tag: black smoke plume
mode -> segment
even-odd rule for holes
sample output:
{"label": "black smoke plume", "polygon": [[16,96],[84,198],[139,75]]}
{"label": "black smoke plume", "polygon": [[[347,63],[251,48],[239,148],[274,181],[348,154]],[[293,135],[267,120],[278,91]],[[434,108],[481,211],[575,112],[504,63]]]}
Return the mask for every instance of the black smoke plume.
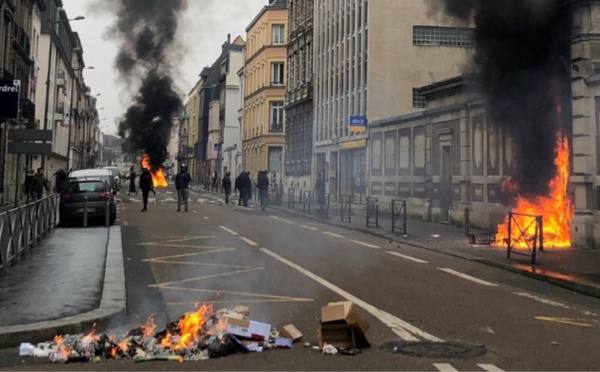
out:
{"label": "black smoke plume", "polygon": [[167,157],[167,147],[173,122],[181,108],[182,104],[171,77],[173,69],[172,61],[173,51],[181,12],[187,7],[187,0],[114,0],[118,5],[117,13],[118,19],[110,34],[122,42],[115,64],[125,82],[140,85],[139,91],[135,95],[133,102],[125,114],[119,125],[119,135],[125,138],[123,149],[131,153],[148,153],[153,170],[162,166]]}
{"label": "black smoke plume", "polygon": [[488,112],[494,124],[502,128],[514,139],[516,146],[516,170],[511,180],[518,186],[519,194],[527,198],[549,194],[549,181],[557,174],[554,163],[556,135],[561,128],[561,123],[566,121],[568,109],[558,110],[557,103],[570,101],[569,75],[571,16],[561,0],[436,0],[432,3],[449,15],[468,21],[474,19],[476,28],[475,37],[477,46],[475,60],[478,67],[482,86],[488,98]]}

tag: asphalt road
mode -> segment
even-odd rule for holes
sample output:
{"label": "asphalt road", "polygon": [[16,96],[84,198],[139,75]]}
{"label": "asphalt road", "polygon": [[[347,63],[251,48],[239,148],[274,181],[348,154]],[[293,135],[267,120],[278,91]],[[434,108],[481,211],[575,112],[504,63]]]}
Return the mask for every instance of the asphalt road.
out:
{"label": "asphalt road", "polygon": [[[161,189],[146,212],[141,213],[140,197],[122,195],[118,218],[122,227],[128,298],[128,316],[109,326],[115,333],[143,323],[147,316],[154,314],[160,327],[195,307],[195,303],[213,303],[216,308],[246,305],[251,308],[251,319],[267,322],[277,327],[292,323],[305,334],[303,341],[315,344],[321,307],[332,301],[351,300],[360,306],[371,327],[366,335],[373,346],[357,356],[327,356],[297,343],[292,350],[273,351],[194,363],[135,363],[127,361],[115,361],[99,364],[53,365],[44,360],[15,358],[16,349],[0,351],[0,366],[13,370],[400,370],[450,371],[545,370],[592,370],[600,367],[600,301],[502,270],[432,252],[393,243],[373,236],[316,223],[272,209],[262,213],[260,209],[225,205],[214,195],[192,190],[189,213],[177,212],[173,189]],[[382,351],[379,346],[392,341],[443,341],[485,346],[485,355],[470,358],[414,357]]]}

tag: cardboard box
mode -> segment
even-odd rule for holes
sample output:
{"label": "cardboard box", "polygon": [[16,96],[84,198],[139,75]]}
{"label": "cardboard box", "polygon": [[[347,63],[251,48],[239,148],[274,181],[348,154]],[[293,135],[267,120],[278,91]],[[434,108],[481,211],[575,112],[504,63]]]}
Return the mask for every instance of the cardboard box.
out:
{"label": "cardboard box", "polygon": [[250,339],[263,341],[268,339],[270,333],[271,325],[264,323],[248,320],[232,318],[226,317],[226,332],[236,336]]}
{"label": "cardboard box", "polygon": [[[353,347],[370,347],[370,345],[365,335],[365,334],[369,328],[369,325],[365,318],[360,314],[358,307],[351,302],[346,301],[331,303],[321,309],[321,320],[322,326],[328,325],[346,325],[352,327],[352,340],[347,339],[348,342],[353,341],[354,343]],[[324,342],[330,343],[324,335]]]}
{"label": "cardboard box", "polygon": [[354,327],[347,325],[341,324],[337,325],[333,325],[322,325],[318,330],[318,344],[320,349],[323,349],[325,343],[332,345],[337,348],[347,348],[356,347],[356,343],[354,331]]}
{"label": "cardboard box", "polygon": [[289,324],[285,326],[284,326],[280,332],[282,336],[292,340],[294,342],[298,341],[299,340],[303,337],[303,335],[293,324]]}

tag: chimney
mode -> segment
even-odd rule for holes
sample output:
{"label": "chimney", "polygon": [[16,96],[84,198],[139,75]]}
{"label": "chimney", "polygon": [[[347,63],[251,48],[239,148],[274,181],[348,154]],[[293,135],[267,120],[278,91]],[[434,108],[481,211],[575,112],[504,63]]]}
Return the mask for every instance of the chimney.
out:
{"label": "chimney", "polygon": [[229,32],[227,35],[227,44],[231,44],[231,35]]}

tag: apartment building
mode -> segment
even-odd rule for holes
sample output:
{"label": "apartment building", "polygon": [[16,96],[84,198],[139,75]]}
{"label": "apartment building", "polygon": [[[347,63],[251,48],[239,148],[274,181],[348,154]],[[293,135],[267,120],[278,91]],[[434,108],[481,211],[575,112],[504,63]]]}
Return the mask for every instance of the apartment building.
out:
{"label": "apartment building", "polygon": [[246,55],[244,71],[245,77],[244,90],[243,167],[251,172],[252,177],[256,177],[258,170],[267,170],[271,173],[282,174],[283,158],[283,149],[285,144],[284,107],[286,77],[288,5],[287,0],[270,0],[268,5],[263,8],[246,29],[247,35]]}
{"label": "apartment building", "polygon": [[312,174],[321,173],[325,175],[328,191],[332,201],[339,201],[339,195],[349,196],[354,203],[364,203],[367,195],[368,169],[371,165],[368,152],[368,122],[421,110],[428,107],[424,97],[419,96],[417,88],[460,74],[473,50],[473,30],[466,25],[454,20],[432,15],[429,9],[427,0],[402,1],[390,0],[316,0],[315,5],[314,36],[315,43],[314,116],[315,165]]}
{"label": "apartment building", "polygon": [[285,108],[286,122],[285,180],[285,189],[294,188],[300,191],[311,191],[313,183],[311,177],[313,158],[313,87],[312,83],[313,73],[313,24],[314,0],[289,0],[288,19],[288,62],[287,81],[286,104]]}

